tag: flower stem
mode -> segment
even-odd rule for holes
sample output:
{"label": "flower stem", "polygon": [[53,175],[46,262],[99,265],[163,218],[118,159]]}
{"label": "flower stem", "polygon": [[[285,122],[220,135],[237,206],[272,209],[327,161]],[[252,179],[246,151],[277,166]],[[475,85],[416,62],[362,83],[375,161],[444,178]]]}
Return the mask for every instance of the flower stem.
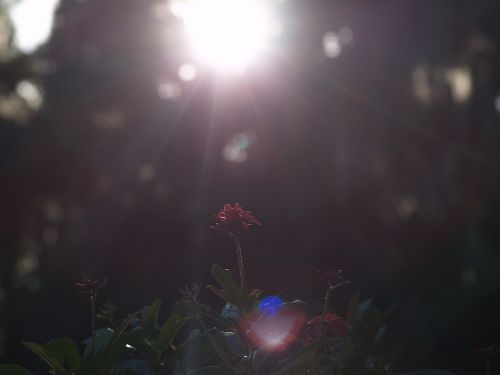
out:
{"label": "flower stem", "polygon": [[240,286],[242,290],[245,286],[244,269],[242,251],[239,239],[238,237],[234,237],[234,239],[238,260],[240,279]]}
{"label": "flower stem", "polygon": [[91,302],[91,343],[92,353],[95,354],[95,322],[96,318],[95,309],[95,295],[91,294],[90,298]]}
{"label": "flower stem", "polygon": [[331,297],[331,294],[334,288],[332,287],[328,287],[327,290],[323,307],[320,324],[320,331],[319,333],[321,338],[323,335],[324,321],[330,301]]}

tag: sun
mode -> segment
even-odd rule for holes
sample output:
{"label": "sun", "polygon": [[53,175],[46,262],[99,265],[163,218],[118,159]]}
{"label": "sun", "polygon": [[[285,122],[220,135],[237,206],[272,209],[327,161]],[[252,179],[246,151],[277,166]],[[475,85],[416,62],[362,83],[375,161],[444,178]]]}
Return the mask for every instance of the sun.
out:
{"label": "sun", "polygon": [[186,6],[183,16],[184,23],[195,58],[220,70],[235,72],[243,71],[248,65],[256,61],[269,46],[269,42],[273,34],[274,24],[270,10],[263,1],[257,0],[191,0]]}

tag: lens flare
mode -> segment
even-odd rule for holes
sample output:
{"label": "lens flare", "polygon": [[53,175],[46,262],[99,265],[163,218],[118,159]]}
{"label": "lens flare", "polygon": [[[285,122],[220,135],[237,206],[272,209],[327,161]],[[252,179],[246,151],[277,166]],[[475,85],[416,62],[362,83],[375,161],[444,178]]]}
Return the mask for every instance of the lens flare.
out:
{"label": "lens flare", "polygon": [[269,352],[273,352],[285,350],[291,344],[295,341],[303,326],[306,318],[305,311],[299,306],[294,306],[291,304],[283,304],[277,305],[279,297],[268,297],[262,301],[257,310],[252,314],[246,317],[240,322],[240,326],[254,346]]}
{"label": "lens flare", "polygon": [[283,301],[282,299],[276,296],[269,296],[262,300],[258,306],[259,310],[265,314],[273,314],[273,315],[278,312],[280,305],[282,305]]}
{"label": "lens flare", "polygon": [[191,0],[183,13],[184,25],[192,45],[193,51],[197,58],[219,69],[233,71],[240,71],[257,58],[264,50],[275,28],[268,10],[261,0]]}
{"label": "lens flare", "polygon": [[14,2],[9,12],[16,31],[15,36],[15,43],[20,50],[26,53],[31,53],[48,39],[51,33],[54,16],[54,11],[58,5],[59,0],[47,0],[43,1],[37,0],[25,0]]}

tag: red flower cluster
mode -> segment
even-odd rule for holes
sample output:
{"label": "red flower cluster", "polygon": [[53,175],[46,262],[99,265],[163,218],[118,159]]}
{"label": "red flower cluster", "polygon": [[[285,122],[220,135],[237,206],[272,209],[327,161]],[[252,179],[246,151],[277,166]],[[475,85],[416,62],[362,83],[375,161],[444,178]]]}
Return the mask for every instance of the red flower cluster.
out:
{"label": "red flower cluster", "polygon": [[221,210],[214,216],[215,224],[211,228],[215,230],[220,234],[232,237],[237,237],[243,231],[249,228],[253,225],[261,225],[259,221],[248,211],[243,210],[241,206],[236,202],[233,207],[231,204],[225,204],[222,210]]}
{"label": "red flower cluster", "polygon": [[304,344],[308,345],[311,344],[322,336],[328,338],[335,338],[337,337],[342,338],[348,336],[349,327],[348,323],[340,317],[336,315],[331,313],[327,313],[324,318],[323,331],[323,336],[320,331],[321,321],[321,316],[317,316],[307,322],[304,331],[303,340]]}
{"label": "red flower cluster", "polygon": [[93,280],[88,277],[84,275],[80,282],[75,283],[75,287],[77,291],[83,294],[91,297],[95,297],[100,291],[106,287],[108,283],[108,279],[97,280]]}

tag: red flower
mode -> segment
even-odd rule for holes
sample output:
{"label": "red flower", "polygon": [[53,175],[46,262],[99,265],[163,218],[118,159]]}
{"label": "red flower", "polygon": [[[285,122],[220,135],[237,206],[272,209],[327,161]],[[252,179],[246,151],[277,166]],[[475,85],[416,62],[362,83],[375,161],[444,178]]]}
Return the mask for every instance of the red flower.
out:
{"label": "red flower", "polygon": [[222,210],[221,210],[214,216],[215,224],[211,228],[224,235],[227,235],[231,237],[237,237],[243,231],[249,228],[253,225],[261,225],[259,221],[248,211],[243,210],[241,206],[236,202],[233,207],[231,204],[225,204]]}
{"label": "red flower", "polygon": [[108,283],[108,279],[97,280],[93,280],[88,277],[84,275],[80,282],[75,283],[75,287],[77,291],[83,294],[87,295],[91,297],[95,297],[100,291],[106,287]]}
{"label": "red flower", "polygon": [[320,280],[326,282],[327,288],[332,289],[348,284],[352,282],[344,280],[344,273],[342,269],[335,270],[330,268],[328,271],[324,271],[320,270],[316,271],[317,274]]}
{"label": "red flower", "polygon": [[320,331],[321,321],[321,316],[317,316],[307,322],[304,331],[303,342],[307,345],[311,344],[322,336],[328,338],[343,338],[347,336],[349,329],[349,324],[340,317],[336,315],[331,313],[327,313],[324,318],[323,330],[322,335]]}

